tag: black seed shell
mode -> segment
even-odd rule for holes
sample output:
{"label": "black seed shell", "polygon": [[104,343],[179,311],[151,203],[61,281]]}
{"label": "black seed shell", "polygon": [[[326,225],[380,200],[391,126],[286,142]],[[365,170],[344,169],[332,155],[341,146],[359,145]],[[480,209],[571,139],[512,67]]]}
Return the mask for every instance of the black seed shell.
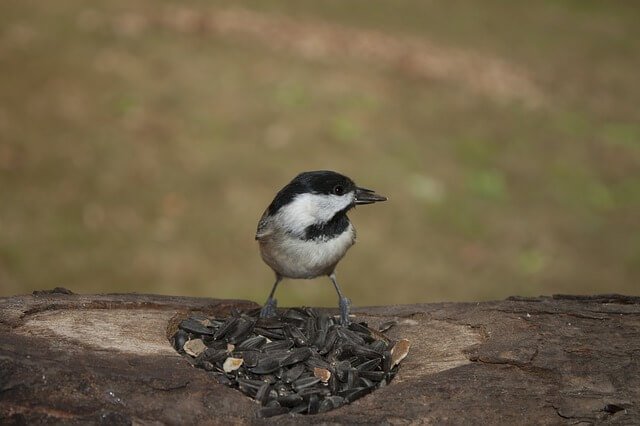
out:
{"label": "black seed shell", "polygon": [[302,362],[306,360],[310,357],[312,353],[309,348],[300,348],[292,351],[287,357],[280,361],[280,365],[284,367]]}
{"label": "black seed shell", "polygon": [[275,416],[288,413],[289,409],[285,407],[279,406],[274,406],[272,407],[264,407],[259,410],[257,416],[260,418],[266,418]]}
{"label": "black seed shell", "polygon": [[249,369],[252,373],[257,374],[268,374],[274,372],[280,368],[280,363],[278,359],[274,357],[268,356],[264,356],[259,359],[257,366]]}

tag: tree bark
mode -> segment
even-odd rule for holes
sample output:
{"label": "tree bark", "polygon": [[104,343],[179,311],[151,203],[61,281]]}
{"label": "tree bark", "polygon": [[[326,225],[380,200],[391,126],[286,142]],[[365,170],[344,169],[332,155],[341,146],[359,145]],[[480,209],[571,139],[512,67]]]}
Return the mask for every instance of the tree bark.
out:
{"label": "tree bark", "polygon": [[278,422],[283,423],[388,423],[513,424],[640,423],[640,298],[619,295],[516,298],[494,302],[421,304],[356,309],[357,319],[374,327],[393,319],[399,324],[386,333],[393,339],[409,338],[412,348],[392,383],[349,405],[327,413],[303,417],[286,415],[264,420],[257,419],[258,404],[233,389],[217,383],[211,373],[195,368],[172,349],[169,339],[180,321],[193,313],[225,317],[232,308],[245,309],[257,307],[254,302],[131,294],[111,295],[76,295],[61,289],[0,299],[0,424],[22,423],[197,424]]}

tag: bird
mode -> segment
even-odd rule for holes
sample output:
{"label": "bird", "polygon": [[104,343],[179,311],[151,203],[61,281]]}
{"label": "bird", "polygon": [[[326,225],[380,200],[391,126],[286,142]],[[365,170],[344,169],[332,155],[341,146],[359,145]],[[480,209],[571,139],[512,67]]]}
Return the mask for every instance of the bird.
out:
{"label": "bird", "polygon": [[301,172],[279,191],[264,212],[258,223],[255,238],[258,242],[262,260],[275,272],[275,281],[267,300],[260,312],[262,318],[276,316],[277,301],[274,297],[278,285],[284,278],[299,279],[310,279],[322,276],[328,276],[336,290],[339,300],[340,324],[349,325],[349,313],[351,302],[342,292],[336,278],[336,266],[355,242],[356,232],[347,215],[349,211],[357,205],[370,204],[388,200],[385,196],[379,195],[375,191],[357,186],[351,178],[337,172],[328,170]]}

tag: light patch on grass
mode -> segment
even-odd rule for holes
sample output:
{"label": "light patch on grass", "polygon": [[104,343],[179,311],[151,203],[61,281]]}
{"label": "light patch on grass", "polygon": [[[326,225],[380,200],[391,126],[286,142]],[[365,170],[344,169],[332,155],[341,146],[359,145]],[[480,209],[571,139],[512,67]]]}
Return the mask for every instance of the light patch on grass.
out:
{"label": "light patch on grass", "polygon": [[445,185],[439,180],[431,176],[419,175],[413,175],[409,183],[409,188],[412,195],[417,199],[432,204],[442,203],[446,195]]}
{"label": "light patch on grass", "polygon": [[274,100],[278,106],[289,108],[298,108],[302,107],[309,102],[308,93],[304,86],[293,82],[287,82],[285,81],[276,88],[274,96]]}
{"label": "light patch on grass", "polygon": [[498,201],[504,200],[507,195],[507,189],[504,175],[498,170],[488,169],[475,171],[467,177],[467,186],[471,195],[489,200]]}
{"label": "light patch on grass", "polygon": [[331,136],[340,141],[345,143],[354,141],[362,137],[362,128],[352,119],[345,115],[339,115],[332,120],[330,128]]}
{"label": "light patch on grass", "polygon": [[612,192],[609,187],[602,183],[597,181],[593,181],[588,184],[585,189],[585,197],[590,207],[600,210],[609,210],[615,207],[615,199]]}
{"label": "light patch on grass", "polygon": [[238,7],[230,8],[218,8],[207,14],[184,6],[180,7],[166,7],[160,16],[147,17],[130,12],[115,17],[113,24],[115,31],[126,36],[137,36],[150,25],[160,23],[166,28],[183,33],[192,31],[207,32],[220,36],[256,42],[278,51],[285,50],[312,60],[334,60],[338,58],[346,58],[386,66],[407,74],[429,80],[435,79],[456,82],[474,92],[499,100],[516,100],[531,106],[538,106],[544,100],[541,91],[525,71],[510,63],[504,59],[439,45],[424,38],[396,37],[381,32],[351,28],[319,21],[294,19],[281,15],[259,13]]}
{"label": "light patch on grass", "polygon": [[537,249],[533,248],[521,251],[517,258],[517,265],[520,272],[527,275],[533,275],[541,273],[547,265],[547,258],[544,253]]}
{"label": "light patch on grass", "polygon": [[601,132],[605,142],[614,145],[632,149],[636,151],[640,149],[640,125],[635,123],[613,123],[603,126]]}

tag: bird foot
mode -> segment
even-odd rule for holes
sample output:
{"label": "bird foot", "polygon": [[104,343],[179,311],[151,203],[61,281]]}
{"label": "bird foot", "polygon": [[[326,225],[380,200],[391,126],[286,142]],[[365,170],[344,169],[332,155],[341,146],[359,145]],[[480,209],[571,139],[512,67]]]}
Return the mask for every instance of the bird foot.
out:
{"label": "bird foot", "polygon": [[263,318],[273,317],[277,315],[276,314],[277,300],[270,297],[269,297],[265,304],[262,308],[260,313],[260,317]]}
{"label": "bird foot", "polygon": [[346,326],[348,326],[350,322],[349,317],[351,302],[347,297],[341,297],[339,301],[340,315],[340,321],[341,325]]}

